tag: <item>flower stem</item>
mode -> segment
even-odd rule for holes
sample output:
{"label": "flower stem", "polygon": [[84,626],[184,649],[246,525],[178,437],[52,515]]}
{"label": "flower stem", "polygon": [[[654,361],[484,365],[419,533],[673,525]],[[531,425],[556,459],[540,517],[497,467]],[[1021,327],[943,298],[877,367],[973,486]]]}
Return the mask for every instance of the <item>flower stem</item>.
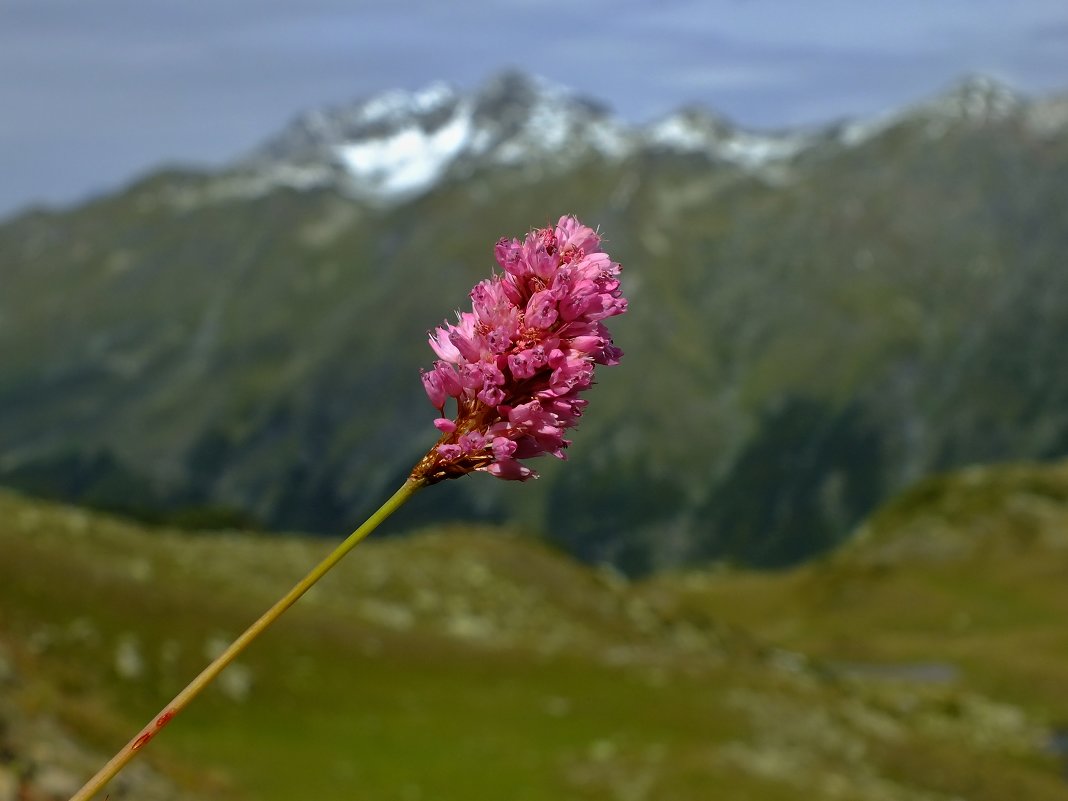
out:
{"label": "flower stem", "polygon": [[416,479],[410,479],[357,529],[235,640],[170,702],[95,775],[72,797],[70,801],[88,801],[129,762],[133,759],[150,740],[181,711],[251,643],[347,554],[354,547],[366,537],[427,482]]}

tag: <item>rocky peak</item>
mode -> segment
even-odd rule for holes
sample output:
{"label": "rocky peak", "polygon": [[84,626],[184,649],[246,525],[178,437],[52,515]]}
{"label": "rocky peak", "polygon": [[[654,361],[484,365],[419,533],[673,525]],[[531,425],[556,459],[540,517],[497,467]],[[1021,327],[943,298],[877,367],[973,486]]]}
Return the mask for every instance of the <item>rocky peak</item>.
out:
{"label": "rocky peak", "polygon": [[[971,76],[926,102],[875,118],[808,130],[754,131],[744,129],[704,108],[691,106],[644,126],[631,126],[614,116],[605,105],[523,72],[510,70],[495,75],[475,91],[463,92],[439,81],[417,90],[389,90],[349,104],[304,113],[215,182],[209,194],[227,197],[255,195],[282,185],[304,190],[325,185],[376,203],[394,203],[425,193],[447,179],[463,178],[488,167],[562,169],[586,158],[618,160],[644,150],[692,154],[731,167],[781,179],[800,155],[816,147],[855,147],[900,124],[918,124],[924,136],[938,138],[959,125],[979,125],[1027,111],[1033,107],[1002,82],[983,76]],[[1053,106],[1032,121],[1036,132],[1060,131],[1065,115],[1061,106]]]}

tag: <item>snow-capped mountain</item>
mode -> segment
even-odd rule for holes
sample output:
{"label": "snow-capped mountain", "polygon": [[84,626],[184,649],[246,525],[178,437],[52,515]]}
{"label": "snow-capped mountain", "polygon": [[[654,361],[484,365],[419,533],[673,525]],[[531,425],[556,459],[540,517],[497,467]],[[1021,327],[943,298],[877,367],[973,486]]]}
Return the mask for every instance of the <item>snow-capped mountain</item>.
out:
{"label": "snow-capped mountain", "polygon": [[699,155],[747,170],[759,170],[794,158],[816,139],[811,132],[757,133],[743,130],[701,108],[688,108],[645,126],[632,126],[614,117],[607,107],[550,82],[511,71],[495,77],[475,93],[465,94],[440,82],[416,91],[391,90],[354,104],[305,113],[239,163],[224,185],[236,194],[254,194],[278,185],[301,189],[332,184],[360,198],[385,202],[404,200],[427,191],[446,178],[461,178],[480,168],[495,166],[561,168],[590,157],[618,161],[642,151],[667,151]]}
{"label": "snow-capped mountain", "polygon": [[641,148],[696,154],[750,171],[759,171],[787,162],[814,144],[820,138],[816,132],[805,130],[774,132],[753,132],[736,127],[724,118],[697,107],[689,107],[636,131],[636,140]]}
{"label": "snow-capped mountain", "polygon": [[412,513],[535,525],[580,558],[634,570],[714,559],[782,566],[839,543],[878,502],[920,477],[972,462],[1068,457],[1068,371],[1058,369],[1068,337],[1065,202],[1068,179],[1068,96],[1022,100],[992,82],[972,80],[860,129],[847,124],[779,133],[749,132],[693,107],[644,126],[623,124],[602,107],[532,79],[510,74],[471,93],[435,86],[305,115],[239,162],[219,171],[166,169],[70,210],[34,210],[0,224],[0,335],[17,331],[18,351],[0,363],[0,484],[157,516],[183,508],[231,509],[283,530],[335,531],[369,511],[363,505],[405,471],[433,433],[416,370],[429,362],[423,331],[440,321],[493,266],[492,242],[569,210],[605,229],[613,257],[624,263],[632,309],[619,323],[628,366],[598,398],[568,467],[525,489],[520,509],[479,482],[451,488],[447,509]]}
{"label": "snow-capped mountain", "polygon": [[610,158],[620,158],[634,149],[634,133],[610,115],[606,108],[549,83],[511,71],[494,78],[478,92],[466,95],[445,84],[435,83],[414,92],[393,90],[353,105],[314,111],[298,117],[291,125],[258,149],[240,166],[268,182],[301,186],[335,182],[360,196],[384,200],[404,199],[428,190],[447,175],[460,176],[480,166],[501,165],[520,166],[549,159],[568,161],[596,154]]}
{"label": "snow-capped mountain", "polygon": [[871,119],[838,123],[819,128],[766,132],[744,130],[705,109],[689,107],[647,125],[630,125],[618,119],[603,105],[545,81],[514,71],[495,76],[476,92],[465,93],[440,82],[415,91],[392,90],[355,103],[306,113],[211,183],[207,193],[214,197],[252,196],[283,186],[301,189],[330,186],[363,200],[387,204],[422,195],[446,179],[462,179],[485,167],[534,168],[539,172],[567,167],[585,158],[619,161],[643,152],[688,153],[731,168],[779,180],[799,157],[818,147],[855,147],[899,125],[919,120],[925,135],[936,139],[955,124],[983,124],[1026,112],[1029,124],[1037,131],[1068,127],[1064,103],[1029,103],[1010,88],[988,77],[972,77],[929,101]]}
{"label": "snow-capped mountain", "polygon": [[955,125],[977,125],[1006,119],[1020,112],[1026,105],[1025,99],[1010,87],[988,76],[974,75],[966,78],[944,92],[918,104],[868,119],[851,121],[842,126],[840,140],[847,146],[857,145],[907,121],[914,120],[923,126],[925,134],[932,138],[938,138]]}

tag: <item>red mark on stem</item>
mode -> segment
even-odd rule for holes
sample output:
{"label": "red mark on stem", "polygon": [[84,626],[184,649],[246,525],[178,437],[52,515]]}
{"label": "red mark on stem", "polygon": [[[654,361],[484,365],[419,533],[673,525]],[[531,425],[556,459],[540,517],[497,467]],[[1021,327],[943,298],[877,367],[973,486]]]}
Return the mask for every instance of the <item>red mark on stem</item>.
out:
{"label": "red mark on stem", "polygon": [[138,736],[131,746],[132,750],[138,750],[148,743],[162,728],[174,718],[177,713],[175,709],[168,709],[159,716],[155,722],[154,727]]}

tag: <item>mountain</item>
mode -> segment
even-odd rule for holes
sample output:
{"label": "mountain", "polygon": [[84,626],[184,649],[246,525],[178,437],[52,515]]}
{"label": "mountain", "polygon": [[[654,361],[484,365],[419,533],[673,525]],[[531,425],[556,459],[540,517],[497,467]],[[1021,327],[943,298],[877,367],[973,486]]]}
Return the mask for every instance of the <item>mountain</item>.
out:
{"label": "mountain", "polygon": [[466,180],[482,170],[496,168],[565,169],[594,158],[615,164],[644,152],[693,153],[707,159],[757,170],[783,163],[820,140],[822,135],[808,132],[757,133],[740,129],[702,108],[688,108],[644,126],[629,125],[614,117],[606,106],[539,79],[516,72],[504,72],[491,80],[477,92],[466,95],[441,82],[413,92],[394,90],[353,104],[311,111],[294,119],[287,127],[197,191],[186,202],[257,196],[281,187],[297,189],[331,188],[354,199],[382,206],[404,202],[432,190],[445,182]]}
{"label": "mountain", "polygon": [[820,129],[766,133],[741,130],[708,111],[690,108],[645,126],[627,126],[598,104],[517,74],[505,74],[469,96],[440,86],[305,115],[255,151],[221,172],[162,171],[76,209],[25,213],[0,225],[0,479],[11,486],[154,518],[336,532],[349,529],[392,491],[435,438],[417,370],[432,360],[423,334],[464,303],[470,286],[489,271],[492,243],[572,212],[602,229],[612,256],[622,261],[631,309],[612,330],[626,354],[621,368],[605,371],[566,464],[540,464],[541,481],[517,487],[478,476],[428,489],[402,513],[408,526],[437,519],[511,520],[583,557],[634,572],[713,559],[784,566],[834,546],[881,500],[932,471],[978,462],[1068,454],[1068,372],[1060,366],[1068,329],[1068,195],[1068,98],[1027,99],[987,79],[972,78],[933,99],[875,120],[840,122]]}

